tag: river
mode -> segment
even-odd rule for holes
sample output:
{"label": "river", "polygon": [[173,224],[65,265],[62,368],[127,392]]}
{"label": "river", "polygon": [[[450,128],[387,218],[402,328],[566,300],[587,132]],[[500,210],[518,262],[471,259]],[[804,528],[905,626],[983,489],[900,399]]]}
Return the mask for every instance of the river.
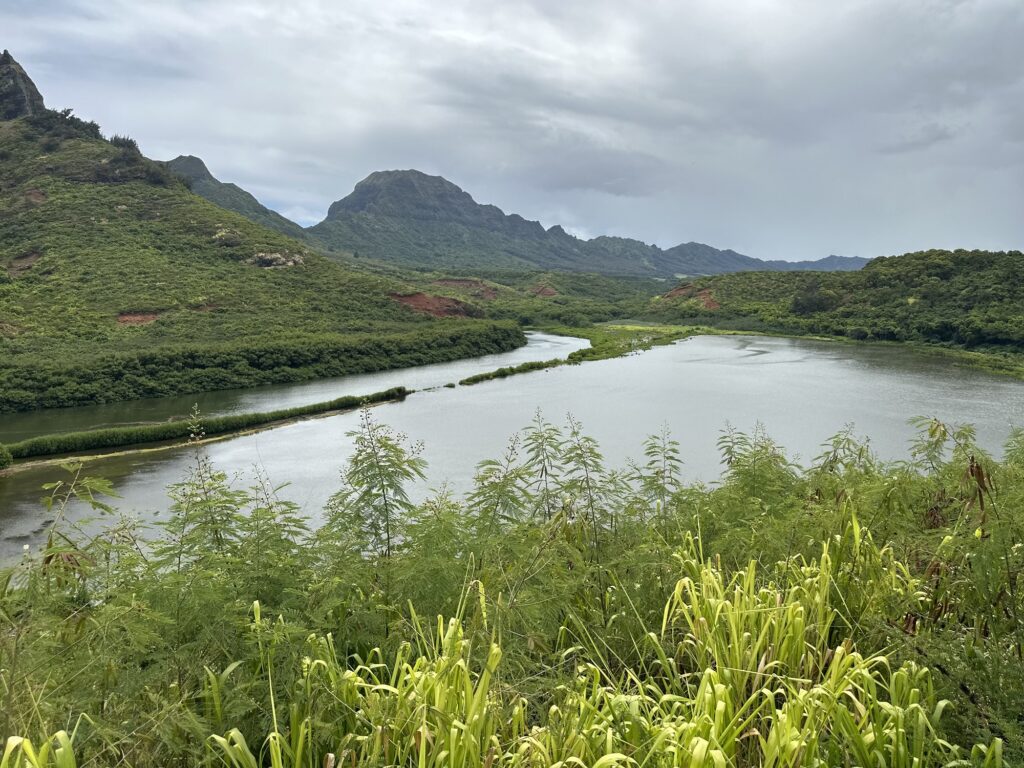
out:
{"label": "river", "polygon": [[[564,356],[587,342],[535,334],[525,348],[503,355],[335,380],[202,396],[205,413],[268,409],[374,391],[401,384],[420,389],[403,402],[376,407],[374,417],[424,445],[429,481],[417,491],[419,496],[445,485],[457,494],[469,489],[476,463],[500,455],[511,435],[528,424],[539,408],[548,420],[561,424],[571,412],[599,442],[609,466],[622,466],[628,457],[640,455],[642,440],[666,424],[681,444],[687,478],[712,482],[722,471],[715,443],[727,425],[749,432],[759,423],[796,461],[813,459],[826,439],[850,423],[886,460],[904,457],[914,432],[907,420],[917,415],[976,425],[981,445],[998,454],[1013,425],[1024,424],[1024,382],[952,365],[950,359],[901,347],[846,344],[800,339],[740,336],[704,336],[630,356],[540,371],[466,387],[446,388],[441,386],[476,372],[527,360]],[[252,482],[256,468],[274,484],[287,484],[278,495],[298,503],[315,520],[326,499],[340,487],[339,474],[352,450],[347,432],[357,427],[358,413],[295,422],[275,429],[209,444],[204,450],[214,464],[243,486]],[[114,503],[120,510],[148,518],[167,506],[165,487],[183,478],[194,456],[187,447],[98,459],[88,464],[88,473],[110,479],[121,498]],[[47,466],[0,477],[0,560],[37,541],[46,515],[39,502],[41,484],[60,478],[60,470]],[[56,412],[45,413],[17,417],[17,435],[44,431]],[[126,418],[107,405],[84,420]],[[131,419],[154,418],[143,402],[118,408],[139,409]],[[180,413],[197,398],[191,396],[175,405]]]}

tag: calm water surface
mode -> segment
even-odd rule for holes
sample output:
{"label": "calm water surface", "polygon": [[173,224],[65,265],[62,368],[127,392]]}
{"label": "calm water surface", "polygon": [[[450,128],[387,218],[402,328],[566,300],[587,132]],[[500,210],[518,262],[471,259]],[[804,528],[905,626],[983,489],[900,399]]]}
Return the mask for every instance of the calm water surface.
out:
{"label": "calm water surface", "polygon": [[[726,424],[748,432],[759,423],[798,460],[814,458],[825,440],[851,422],[883,458],[903,458],[914,430],[906,421],[916,415],[976,424],[981,444],[997,453],[1013,425],[1024,424],[1024,382],[951,366],[948,360],[895,347],[876,347],[790,339],[721,336],[700,337],[628,357],[564,367],[466,387],[417,392],[405,401],[375,408],[375,417],[423,444],[429,479],[419,494],[446,485],[457,493],[468,489],[477,462],[500,454],[512,434],[528,424],[539,407],[547,419],[561,424],[571,412],[599,442],[609,466],[622,466],[628,457],[640,455],[643,438],[666,424],[681,444],[687,477],[713,482],[721,472],[716,442]],[[279,495],[303,506],[315,521],[325,500],[340,486],[339,474],[353,448],[346,433],[357,426],[358,414],[350,413],[286,426],[209,445],[205,450],[214,463],[245,486],[258,470],[276,484],[288,483]],[[121,497],[120,509],[150,518],[166,505],[165,486],[184,477],[192,456],[187,448],[98,460],[87,465],[89,473],[111,479]],[[38,503],[40,485],[54,479],[60,471],[48,468],[28,471],[0,479],[0,557],[18,552],[24,543],[34,543],[45,516]],[[333,388],[310,395],[310,388],[330,385],[320,382],[234,396],[256,398],[254,409],[278,407],[337,396],[344,392]],[[440,384],[464,377],[470,361],[431,367],[430,380]],[[369,385],[366,376],[350,391],[362,393],[414,381],[377,374],[380,383]],[[533,360],[556,356],[552,347]],[[541,337],[535,343],[558,344],[549,337]]]}
{"label": "calm water surface", "polygon": [[426,389],[456,382],[471,375],[521,363],[567,357],[571,353],[589,346],[589,340],[538,333],[527,333],[527,345],[512,351],[456,361],[374,373],[246,389],[229,390],[83,407],[0,415],[0,442],[9,443],[40,435],[81,431],[119,425],[158,422],[187,415],[196,404],[204,415],[211,416],[276,410],[327,401],[348,395],[365,395],[399,386],[415,389]]}

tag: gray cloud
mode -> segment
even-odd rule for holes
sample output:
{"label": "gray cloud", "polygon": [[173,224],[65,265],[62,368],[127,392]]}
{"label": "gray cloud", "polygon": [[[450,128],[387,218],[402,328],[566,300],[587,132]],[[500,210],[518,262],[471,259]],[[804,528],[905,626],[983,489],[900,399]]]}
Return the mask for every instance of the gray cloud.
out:
{"label": "gray cloud", "polygon": [[1024,185],[1024,72],[1018,45],[1024,37],[1024,5],[1016,0],[852,0],[841,4],[799,0],[695,0],[631,5],[611,0],[455,0],[442,6],[413,0],[295,0],[287,7],[269,0],[107,0],[4,0],[0,7],[1,42],[30,70],[51,106],[70,106],[112,132],[132,134],[152,157],[201,154],[218,177],[241,184],[274,208],[310,224],[373,169],[414,167],[446,176],[485,202],[585,234],[620,234],[666,245],[694,239],[768,258],[814,258],[832,253],[878,255],[929,247],[1022,247],[1024,220],[1019,213]]}

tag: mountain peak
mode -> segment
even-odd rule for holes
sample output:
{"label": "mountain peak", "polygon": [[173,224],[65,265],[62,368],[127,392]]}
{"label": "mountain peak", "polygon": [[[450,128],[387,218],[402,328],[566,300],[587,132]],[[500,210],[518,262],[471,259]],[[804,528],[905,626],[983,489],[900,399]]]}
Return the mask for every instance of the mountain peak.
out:
{"label": "mountain peak", "polygon": [[166,166],[173,172],[178,175],[183,177],[191,182],[200,181],[213,181],[215,180],[202,159],[191,155],[181,155],[171,160],[166,162]]}
{"label": "mountain peak", "polygon": [[440,176],[433,176],[414,169],[375,171],[357,184],[351,194],[331,205],[327,215],[329,219],[343,213],[363,213],[386,216],[401,216],[421,219],[462,218],[477,207],[472,197],[456,185]]}
{"label": "mountain peak", "polygon": [[43,97],[25,71],[6,48],[0,56],[0,120],[11,120],[43,112],[45,108]]}

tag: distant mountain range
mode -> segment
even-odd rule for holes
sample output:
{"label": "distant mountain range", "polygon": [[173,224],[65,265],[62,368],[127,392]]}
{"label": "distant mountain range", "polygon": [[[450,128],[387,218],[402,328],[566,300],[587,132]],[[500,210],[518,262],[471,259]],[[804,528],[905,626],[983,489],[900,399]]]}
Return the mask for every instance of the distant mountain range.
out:
{"label": "distant mountain range", "polygon": [[507,214],[495,206],[478,204],[468,193],[446,179],[413,170],[375,172],[357,184],[350,195],[332,204],[324,221],[305,230],[258,203],[254,197],[237,186],[216,181],[199,158],[182,155],[166,165],[189,181],[192,190],[213,202],[290,236],[305,235],[325,248],[406,267],[462,271],[506,269],[557,270],[666,278],[719,274],[743,271],[854,271],[868,262],[868,258],[831,256],[817,261],[766,261],[692,241],[665,249],[628,238],[601,236],[587,241],[573,236],[557,225],[548,229],[516,214]]}
{"label": "distant mountain range", "polygon": [[348,250],[376,259],[389,261],[408,266],[467,270],[486,268],[535,268],[668,278],[752,270],[769,271],[860,269],[868,259],[834,257],[814,262],[763,261],[729,250],[721,250],[695,241],[664,249],[634,239],[605,236],[587,240],[576,238],[557,225],[545,230],[541,224],[492,206],[477,204],[469,194],[446,179],[412,170],[375,172],[357,184],[352,193],[331,205],[325,220],[308,230],[312,236],[330,248]]}

